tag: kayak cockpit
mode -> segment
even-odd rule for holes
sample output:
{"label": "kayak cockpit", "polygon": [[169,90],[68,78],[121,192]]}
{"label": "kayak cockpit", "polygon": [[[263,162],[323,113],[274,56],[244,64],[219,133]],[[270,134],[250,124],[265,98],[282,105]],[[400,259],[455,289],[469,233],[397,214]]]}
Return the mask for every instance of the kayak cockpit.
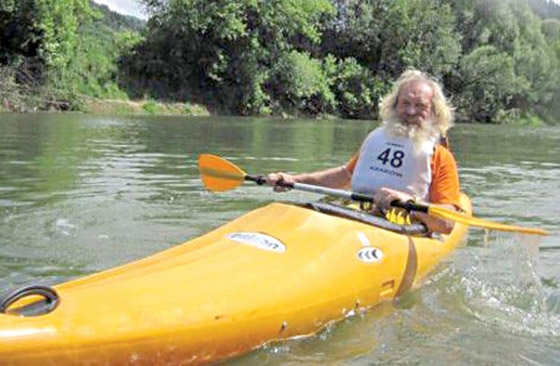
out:
{"label": "kayak cockpit", "polygon": [[382,217],[373,215],[361,210],[358,210],[328,202],[310,202],[302,206],[323,213],[330,215],[344,218],[364,223],[400,234],[414,236],[425,236],[429,234],[427,227],[423,224],[419,223],[405,224],[400,224],[394,223]]}

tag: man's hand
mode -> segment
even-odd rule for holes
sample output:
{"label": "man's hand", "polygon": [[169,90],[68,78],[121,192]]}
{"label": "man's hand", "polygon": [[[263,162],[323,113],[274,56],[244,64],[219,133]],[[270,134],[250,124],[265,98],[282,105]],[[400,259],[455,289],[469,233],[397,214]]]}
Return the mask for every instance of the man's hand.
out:
{"label": "man's hand", "polygon": [[399,191],[384,187],[379,189],[374,196],[374,201],[376,208],[381,209],[387,209],[391,207],[391,203],[395,201],[400,201],[405,202],[415,199],[412,195]]}
{"label": "man's hand", "polygon": [[292,175],[285,173],[279,172],[275,172],[277,173],[271,173],[267,175],[266,180],[267,184],[273,186],[274,191],[277,192],[285,192],[291,189],[277,184],[280,182],[291,183],[296,183],[295,177]]}

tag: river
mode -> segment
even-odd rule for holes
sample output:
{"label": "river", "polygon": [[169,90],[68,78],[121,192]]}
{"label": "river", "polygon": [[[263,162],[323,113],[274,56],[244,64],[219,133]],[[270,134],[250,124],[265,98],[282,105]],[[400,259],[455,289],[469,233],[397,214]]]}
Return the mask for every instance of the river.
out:
{"label": "river", "polygon": [[[251,174],[279,170],[298,173],[343,164],[359,147],[367,132],[376,126],[376,122],[174,117],[109,117],[74,114],[0,114],[0,292],[27,284],[56,284],[141,258],[200,235],[252,209],[275,200],[304,202],[317,196],[297,191],[279,195],[266,188],[248,185],[226,193],[212,195],[203,189],[196,163],[199,153],[212,153],[226,157]],[[458,161],[463,190],[473,198],[475,216],[485,219],[548,229],[552,235],[542,238],[472,229],[467,244],[456,251],[421,287],[407,294],[397,304],[383,304],[326,329],[316,336],[272,344],[226,364],[235,365],[324,365],[427,364],[551,365],[560,363],[560,165],[560,127],[529,128],[510,126],[460,125],[451,131],[451,143]]]}

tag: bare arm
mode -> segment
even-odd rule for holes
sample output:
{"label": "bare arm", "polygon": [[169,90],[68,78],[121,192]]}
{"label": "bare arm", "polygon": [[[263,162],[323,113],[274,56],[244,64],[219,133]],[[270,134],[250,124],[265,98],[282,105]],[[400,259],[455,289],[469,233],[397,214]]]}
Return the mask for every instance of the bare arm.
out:
{"label": "bare arm", "polygon": [[[276,173],[272,173],[267,176],[267,184],[274,186],[274,190],[280,192],[288,190],[275,184],[281,180],[290,183],[303,183],[317,185],[332,188],[345,188],[349,186],[352,175],[345,165],[320,171],[295,175],[280,172]],[[430,231],[445,234],[449,234],[452,230],[455,222],[431,216],[424,213],[416,212],[413,214],[427,226]],[[375,195],[374,200],[378,208],[388,208],[391,202],[395,200],[407,201],[415,198],[406,193],[386,188],[382,188]],[[451,210],[457,210],[456,206],[449,204],[433,204]]]}
{"label": "bare arm", "polygon": [[[421,212],[417,212],[413,214],[426,225],[431,232],[435,232],[443,234],[449,234],[453,229],[454,225],[454,221],[447,220],[429,215]],[[446,204],[433,204],[431,205],[441,207],[453,211],[457,211],[457,209],[454,205]]]}
{"label": "bare arm", "polygon": [[276,185],[277,182],[282,180],[289,183],[303,183],[322,186],[332,188],[343,188],[349,185],[351,178],[351,174],[345,166],[337,167],[315,172],[292,175],[280,172],[278,173],[272,173],[267,176],[267,184],[274,186],[276,191],[285,191],[286,189]]}

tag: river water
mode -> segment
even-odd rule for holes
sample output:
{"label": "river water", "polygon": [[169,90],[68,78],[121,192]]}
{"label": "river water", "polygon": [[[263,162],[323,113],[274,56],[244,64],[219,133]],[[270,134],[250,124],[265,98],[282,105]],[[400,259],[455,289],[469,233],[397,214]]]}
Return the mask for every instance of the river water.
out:
{"label": "river water", "polygon": [[[343,164],[359,147],[367,132],[376,126],[376,122],[170,117],[106,117],[71,114],[0,114],[0,292],[27,284],[55,284],[141,258],[200,235],[252,209],[275,200],[305,201],[317,198],[313,194],[297,192],[276,195],[270,189],[249,185],[219,195],[203,191],[196,163],[199,153],[215,153],[231,160],[251,174],[279,170],[298,173]],[[475,215],[485,219],[548,229],[552,235],[542,238],[472,229],[467,244],[456,251],[421,287],[407,294],[397,304],[384,304],[332,326],[313,337],[272,344],[226,364],[235,365],[304,365],[447,364],[538,365],[560,364],[560,135],[559,127],[529,128],[505,126],[459,125],[451,131],[451,143],[458,161],[463,190],[473,198]]]}

